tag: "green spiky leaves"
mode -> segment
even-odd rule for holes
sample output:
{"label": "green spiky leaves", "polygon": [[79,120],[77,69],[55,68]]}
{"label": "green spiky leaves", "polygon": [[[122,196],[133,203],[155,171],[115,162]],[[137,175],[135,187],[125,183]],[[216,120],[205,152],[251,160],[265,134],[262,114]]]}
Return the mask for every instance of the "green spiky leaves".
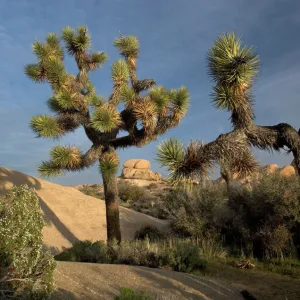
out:
{"label": "green spiky leaves", "polygon": [[156,107],[152,100],[151,99],[147,97],[142,100],[138,101],[134,104],[132,108],[135,119],[138,120],[142,121],[144,129],[148,132],[152,132],[155,128],[156,122]]}
{"label": "green spiky leaves", "polygon": [[220,36],[220,38],[215,41],[208,54],[208,61],[211,75],[215,82],[219,83],[224,82],[228,84],[234,84],[250,86],[255,75],[257,74],[259,66],[259,57],[254,53],[253,49],[246,46],[242,47],[240,38],[236,37],[234,33],[228,33]]}
{"label": "green spiky leaves", "polygon": [[156,160],[162,165],[160,166],[166,167],[169,173],[168,179],[176,185],[179,179],[178,176],[178,170],[179,168],[182,164],[184,160],[184,145],[182,142],[175,138],[171,138],[171,139],[163,141],[162,143],[158,145],[157,150],[157,156]]}
{"label": "green spiky leaves", "polygon": [[58,176],[63,175],[64,171],[54,164],[53,162],[43,161],[39,167],[38,165],[38,172],[41,177],[49,178],[53,178]]}
{"label": "green spiky leaves", "polygon": [[213,172],[213,168],[215,160],[215,158],[211,152],[206,150],[208,149],[207,145],[202,142],[198,142],[192,141],[189,146],[185,150],[183,143],[176,139],[172,138],[172,139],[165,141],[158,146],[157,157],[158,162],[163,166],[167,168],[169,172],[169,176],[168,178],[175,187],[179,183],[189,184],[194,178],[209,177],[209,174]]}
{"label": "green spiky leaves", "polygon": [[57,146],[52,149],[50,153],[52,160],[51,160],[53,164],[59,168],[64,169],[68,169],[72,170],[80,168],[82,164],[82,154],[78,148],[77,147]]}
{"label": "green spiky leaves", "polygon": [[52,117],[47,115],[37,115],[32,118],[30,124],[31,129],[39,136],[37,137],[52,138],[58,138],[62,136],[63,132],[59,126],[59,125],[55,118]]}
{"label": "green spiky leaves", "polygon": [[135,102],[137,98],[137,94],[135,93],[134,89],[133,89],[127,85],[123,85],[120,89],[120,99],[125,102],[126,106],[132,106]]}
{"label": "green spiky leaves", "polygon": [[103,64],[107,61],[108,57],[107,53],[97,51],[99,52],[92,52],[90,56],[90,60],[88,64],[90,69],[93,71],[102,67]]}
{"label": "green spiky leaves", "polygon": [[115,39],[114,44],[115,47],[117,47],[121,55],[127,58],[129,57],[136,58],[138,57],[139,51],[139,42],[137,38],[133,36],[127,36],[123,37],[123,35],[121,38],[117,39]]}
{"label": "green spiky leaves", "polygon": [[25,74],[32,80],[37,83],[40,83],[45,81],[46,79],[46,74],[44,69],[38,64],[28,64],[25,68]]}
{"label": "green spiky leaves", "polygon": [[95,109],[99,108],[105,104],[105,101],[104,96],[98,95],[92,95],[92,96],[88,98],[88,101],[91,106]]}
{"label": "green spiky leaves", "polygon": [[121,123],[120,113],[117,110],[114,106],[107,104],[104,105],[96,109],[91,120],[92,125],[97,131],[102,132],[110,132],[114,129],[119,127]]}
{"label": "green spiky leaves", "polygon": [[163,167],[167,167],[170,171],[171,170],[175,168],[180,164],[183,162],[184,156],[184,144],[177,139],[176,138],[172,138],[170,139],[165,141],[158,145],[157,150],[157,160]]}
{"label": "green spiky leaves", "polygon": [[75,33],[74,29],[70,27],[65,27],[62,31],[62,39],[64,40],[67,50],[70,55],[74,55],[80,53],[78,52],[83,52],[88,50],[90,48],[91,42],[91,38],[89,34],[86,26],[81,26],[77,27],[77,32]]}
{"label": "green spiky leaves", "polygon": [[163,111],[168,105],[170,101],[170,96],[168,92],[164,87],[160,86],[156,87],[149,90],[149,95],[152,100],[155,104],[159,113]]}
{"label": "green spiky leaves", "polygon": [[103,177],[109,180],[111,178],[115,176],[116,176],[118,170],[119,164],[120,163],[119,158],[116,152],[114,151],[110,152],[106,152],[101,155],[100,160],[100,172],[101,172]]}
{"label": "green spiky leaves", "polygon": [[129,76],[129,72],[128,67],[125,61],[120,59],[121,60],[117,60],[112,66],[111,77],[115,84],[119,84],[120,85],[127,83]]}
{"label": "green spiky leaves", "polygon": [[67,74],[65,70],[63,62],[59,59],[55,57],[54,57],[52,58],[51,58],[46,62],[44,67],[46,71],[46,76],[48,80],[52,86],[54,90],[58,90],[66,80],[67,78]]}
{"label": "green spiky leaves", "polygon": [[219,85],[217,85],[213,87],[214,92],[211,94],[213,103],[216,108],[228,111],[233,111],[236,107],[236,95],[235,90],[231,87]]}
{"label": "green spiky leaves", "polygon": [[187,88],[185,87],[180,87],[180,88],[176,90],[172,89],[170,92],[171,97],[173,106],[173,108],[172,108],[175,118],[179,118],[179,119],[186,114],[187,111],[189,106],[189,93]]}
{"label": "green spiky leaves", "polygon": [[41,165],[39,166],[38,170],[39,174],[43,177],[47,177],[49,178],[58,176],[63,174],[65,170],[74,171],[83,169],[84,165],[83,164],[83,155],[77,147],[61,146],[56,146],[50,151],[51,161],[43,161]]}

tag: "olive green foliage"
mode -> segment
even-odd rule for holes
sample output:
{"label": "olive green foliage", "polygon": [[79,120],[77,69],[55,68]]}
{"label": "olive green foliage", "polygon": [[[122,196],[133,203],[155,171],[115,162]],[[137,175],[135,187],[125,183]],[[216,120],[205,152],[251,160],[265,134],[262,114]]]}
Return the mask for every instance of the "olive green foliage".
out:
{"label": "olive green foliage", "polygon": [[153,298],[146,292],[135,292],[134,290],[127,288],[121,288],[120,291],[120,296],[117,296],[113,299],[116,300],[152,300]]}
{"label": "olive green foliage", "polygon": [[144,241],[136,240],[131,242],[123,241],[119,247],[117,243],[111,244],[109,250],[104,242],[100,241],[93,243],[87,241],[83,241],[75,243],[72,248],[68,249],[56,256],[56,260],[65,261],[70,261],[102,263],[124,264],[131,265],[144,266],[156,268],[161,267],[166,267],[173,270],[184,272],[192,272],[206,269],[207,261],[201,257],[201,252],[198,246],[190,240],[184,240],[168,239],[163,241],[151,242],[146,237]]}
{"label": "olive green foliage", "polygon": [[206,250],[207,256],[202,253],[205,257],[209,256],[209,249],[214,250],[219,245],[219,254],[223,253],[220,248],[222,244],[232,255],[241,255],[252,256],[262,259],[281,258],[300,255],[300,239],[299,235],[300,221],[300,183],[296,176],[286,177],[275,174],[261,174],[256,182],[252,182],[251,186],[244,184],[236,184],[231,186],[229,198],[226,193],[225,184],[210,184],[205,187],[199,186],[194,188],[193,192],[181,191],[171,191],[164,201],[172,223],[172,228],[177,234],[197,240],[200,248]]}
{"label": "olive green foliage", "polygon": [[143,240],[147,238],[146,237],[152,242],[158,241],[161,240],[167,236],[155,227],[151,225],[145,225],[145,226],[138,230],[135,234],[135,239],[139,240]]}
{"label": "olive green foliage", "polygon": [[200,185],[195,187],[190,191],[183,189],[175,189],[170,191],[164,198],[165,210],[168,214],[168,218],[172,220],[172,226],[173,230],[182,236],[188,237],[201,238],[210,230],[213,229],[213,230],[218,229],[218,226],[223,223],[223,219],[227,214],[227,195],[225,186],[219,186],[212,184],[207,184],[207,186]]}
{"label": "olive green foliage", "polygon": [[247,189],[246,186],[231,192],[230,198],[228,205],[233,213],[230,222],[230,226],[232,230],[231,234],[235,235],[235,239],[242,244],[247,252],[252,251],[255,256],[268,258],[275,257],[282,257],[292,255],[296,250],[300,256],[300,240],[298,231],[300,222],[300,182],[296,176],[287,177],[276,174],[262,175],[259,180],[251,189]]}
{"label": "olive green foliage", "polygon": [[55,289],[53,274],[56,264],[53,258],[49,252],[42,253],[42,229],[44,225],[43,215],[39,206],[39,200],[35,192],[25,185],[18,187],[13,187],[6,196],[0,199],[0,299],[2,291],[4,299],[48,299],[50,295]]}
{"label": "olive green foliage", "polygon": [[141,187],[140,187],[133,183],[126,181],[124,181],[122,180],[118,182],[118,194],[120,199],[125,202],[128,202],[129,200],[134,202],[142,200],[145,196],[146,195],[145,190]]}
{"label": "olive green foliage", "polygon": [[109,258],[107,254],[107,248],[106,244],[102,241],[97,241],[92,243],[91,241],[86,240],[84,241],[79,241],[73,244],[72,248],[68,249],[54,257],[55,259],[61,261],[85,262],[94,263],[109,263]]}

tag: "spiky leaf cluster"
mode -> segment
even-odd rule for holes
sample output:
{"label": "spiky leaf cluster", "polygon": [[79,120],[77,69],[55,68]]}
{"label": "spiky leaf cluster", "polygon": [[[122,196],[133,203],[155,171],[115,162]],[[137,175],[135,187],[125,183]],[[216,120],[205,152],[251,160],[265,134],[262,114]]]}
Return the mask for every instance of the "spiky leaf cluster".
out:
{"label": "spiky leaf cluster", "polygon": [[[61,39],[52,33],[48,35],[45,42],[36,41],[33,46],[33,50],[37,58],[37,63],[29,65],[25,68],[25,73],[36,82],[48,82],[52,88],[53,94],[47,101],[48,107],[56,115],[52,116],[45,115],[32,117],[31,127],[39,137],[58,138],[82,126],[93,146],[86,154],[82,154],[77,148],[58,146],[52,149],[50,161],[46,161],[39,167],[40,173],[46,176],[55,176],[67,170],[80,170],[94,163],[102,154],[94,149],[103,146],[114,149],[145,145],[178,124],[187,111],[189,97],[187,89],[183,87],[169,90],[161,86],[156,87],[156,82],[152,79],[139,79],[136,72],[137,67],[136,62],[139,55],[139,42],[137,38],[132,36],[122,36],[114,41],[114,45],[118,50],[123,59],[118,59],[112,64],[111,77],[113,83],[111,95],[107,99],[97,94],[95,87],[89,77],[89,72],[100,68],[107,59],[106,53],[91,50],[91,36],[85,26],[79,26],[76,30],[70,27],[62,29]],[[64,63],[64,50],[75,59],[78,69],[77,75],[69,74],[66,70]],[[120,130],[128,131],[128,135],[116,137]],[[126,106],[120,113],[117,108],[122,101]],[[64,48],[60,44],[62,39]]]}
{"label": "spiky leaf cluster", "polygon": [[253,103],[250,88],[252,87],[254,79],[259,70],[259,57],[256,55],[251,47],[242,46],[240,38],[236,37],[234,33],[220,35],[220,38],[215,41],[208,54],[208,60],[209,72],[215,84],[213,88],[212,101],[216,108],[218,108],[229,111],[232,113],[231,119],[234,126],[237,127],[246,127],[252,124],[254,117],[252,105]]}
{"label": "spiky leaf cluster", "polygon": [[[184,150],[180,146],[180,157],[173,156],[169,156],[168,142],[164,142],[158,149],[158,157],[161,164],[168,167],[171,177],[174,182],[180,178],[191,178],[191,174],[206,175],[208,170],[216,163],[221,164],[222,176],[229,178],[233,178],[232,174],[242,177],[247,176],[258,171],[259,165],[248,148],[252,146],[262,149],[278,151],[286,147],[294,156],[294,164],[299,174],[300,172],[300,141],[299,133],[289,124],[283,123],[273,126],[259,126],[254,123],[253,101],[250,90],[252,86],[254,78],[258,71],[259,61],[252,48],[242,47],[240,39],[232,33],[222,35],[213,45],[208,55],[208,60],[210,71],[214,84],[212,97],[213,103],[217,107],[231,112],[231,118],[234,128],[231,132],[221,135],[215,140],[207,144],[192,143]],[[170,145],[174,142],[169,141]]]}
{"label": "spiky leaf cluster", "polygon": [[118,154],[117,156],[115,152],[112,152],[108,151],[110,152],[106,152],[101,156],[100,161],[100,170],[103,176],[104,177],[108,179],[112,178],[112,177],[116,176],[118,170],[119,164],[119,159]]}
{"label": "spiky leaf cluster", "polygon": [[96,109],[91,120],[91,125],[92,123],[93,128],[100,132],[110,132],[114,129],[119,127],[121,122],[120,114],[119,113],[114,106],[105,104],[101,106]]}
{"label": "spiky leaf cluster", "polygon": [[123,37],[122,35],[119,39],[115,39],[114,44],[118,49],[120,54],[123,56],[129,58],[127,57],[137,58],[139,53],[139,42],[137,38],[133,36],[129,36]]}
{"label": "spiky leaf cluster", "polygon": [[50,116],[44,115],[37,115],[32,118],[30,122],[31,129],[36,133],[38,137],[52,138],[56,138],[60,137],[63,133],[56,119]]}

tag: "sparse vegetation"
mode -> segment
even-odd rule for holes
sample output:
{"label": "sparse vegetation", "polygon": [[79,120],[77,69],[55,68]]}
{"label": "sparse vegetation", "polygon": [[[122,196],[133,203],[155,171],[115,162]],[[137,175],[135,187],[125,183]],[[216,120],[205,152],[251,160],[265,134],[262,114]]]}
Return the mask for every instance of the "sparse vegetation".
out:
{"label": "sparse vegetation", "polygon": [[144,189],[145,188],[140,187],[137,185],[131,182],[123,180],[120,180],[118,183],[118,194],[121,201],[126,202],[130,201],[131,203],[140,202],[144,202],[144,201],[146,197],[146,193]]}
{"label": "sparse vegetation", "polygon": [[120,296],[117,296],[113,299],[116,300],[153,300],[153,298],[146,292],[135,292],[134,290],[127,288],[121,288],[120,291]]}
{"label": "sparse vegetation", "polygon": [[120,246],[116,243],[107,247],[104,243],[100,241],[93,243],[86,241],[75,243],[72,248],[68,249],[56,256],[56,260],[101,263],[125,264],[151,267],[156,268],[160,267],[183,272],[194,272],[203,270],[207,267],[207,262],[201,255],[201,250],[195,243],[190,240],[173,239],[157,242],[150,242],[147,237],[143,241],[138,240],[130,242],[126,241],[123,241]]}
{"label": "sparse vegetation", "polygon": [[48,299],[55,288],[53,274],[56,264],[53,257],[49,252],[42,253],[42,229],[44,225],[43,215],[39,206],[39,200],[34,191],[24,185],[19,187],[13,187],[6,197],[0,198],[0,299]]}
{"label": "sparse vegetation", "polygon": [[136,231],[135,238],[137,240],[145,240],[147,237],[151,242],[155,242],[163,239],[167,236],[165,234],[160,231],[155,227],[151,225],[147,225]]}
{"label": "sparse vegetation", "polygon": [[[210,257],[211,251],[217,251],[222,258],[222,253],[237,257],[253,257],[265,262],[269,261],[271,266],[276,258],[283,264],[292,258],[299,259],[299,246],[300,242],[298,231],[300,219],[300,182],[296,176],[285,177],[275,173],[267,175],[262,173],[250,186],[246,184],[236,184],[231,190],[229,199],[224,185],[209,184],[204,187],[195,187],[193,191],[179,190],[170,192],[165,201],[166,207],[170,214],[173,230],[180,236],[189,237],[197,241],[201,249],[207,249],[202,253],[203,257]],[[297,264],[285,264],[297,269]],[[218,257],[217,253],[212,256]]]}

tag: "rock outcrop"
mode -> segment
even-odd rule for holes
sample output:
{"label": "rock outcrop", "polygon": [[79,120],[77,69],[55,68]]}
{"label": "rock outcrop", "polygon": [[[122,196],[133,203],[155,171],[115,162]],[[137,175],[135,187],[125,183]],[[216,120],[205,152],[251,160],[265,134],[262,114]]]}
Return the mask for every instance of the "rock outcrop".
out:
{"label": "rock outcrop", "polygon": [[150,170],[150,163],[148,160],[140,159],[131,159],[126,161],[123,165],[122,174],[121,173],[121,178],[126,179],[136,179],[152,181],[161,181],[163,180],[160,174],[158,173],[154,173],[154,172]]}
{"label": "rock outcrop", "polygon": [[288,166],[285,166],[281,169],[280,169],[279,173],[284,176],[291,176],[296,174],[295,168],[291,165],[286,165]]}
{"label": "rock outcrop", "polygon": [[[243,183],[250,183],[254,180],[258,178],[259,174],[264,172],[267,174],[272,174],[278,172],[279,172],[280,175],[287,176],[291,176],[296,174],[295,168],[291,165],[287,165],[281,168],[279,168],[277,164],[270,164],[262,167],[259,173],[252,174],[251,176],[247,176],[246,178],[242,178],[238,179],[237,178],[236,174],[234,174],[233,179],[236,179],[238,182]],[[221,177],[214,181],[217,183],[225,183],[225,180]]]}

